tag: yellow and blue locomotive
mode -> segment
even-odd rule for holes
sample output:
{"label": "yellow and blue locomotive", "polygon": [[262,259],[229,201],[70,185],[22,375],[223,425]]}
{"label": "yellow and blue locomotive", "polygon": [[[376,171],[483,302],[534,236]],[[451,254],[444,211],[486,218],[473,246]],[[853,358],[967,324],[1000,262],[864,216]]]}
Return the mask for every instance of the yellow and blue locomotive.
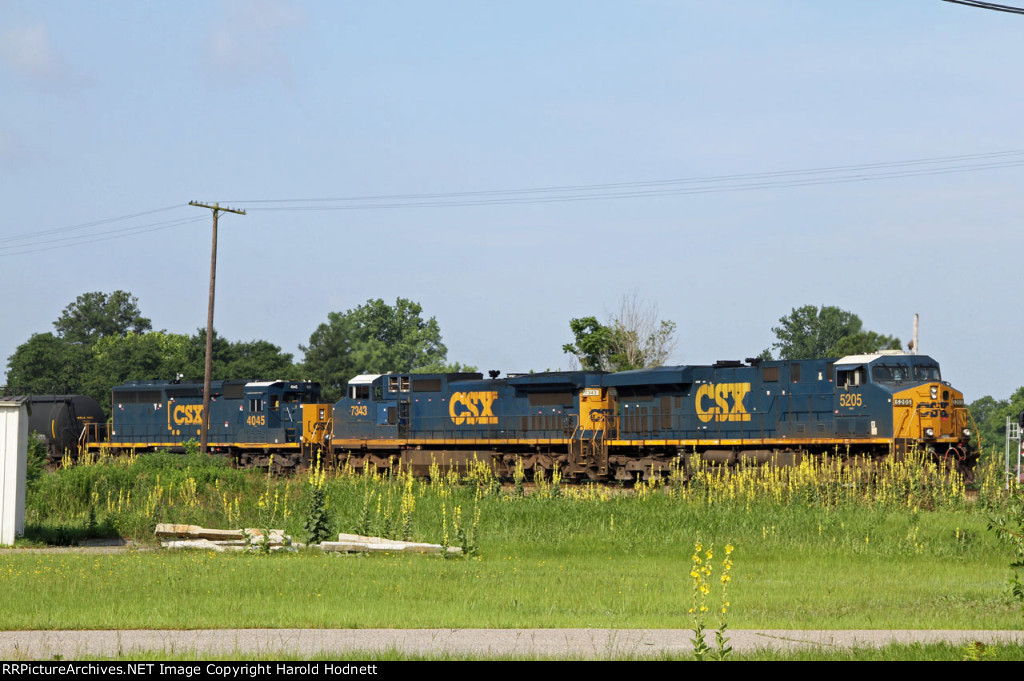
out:
{"label": "yellow and blue locomotive", "polygon": [[[314,451],[325,446],[329,440],[329,405],[320,402],[320,385],[312,382],[278,381],[216,380],[211,382],[211,392],[208,440],[210,450],[230,456],[243,466],[268,466],[272,455],[277,469],[291,469],[308,460]],[[106,448],[117,451],[183,450],[188,441],[200,441],[203,404],[203,384],[171,381],[132,381],[112,389],[112,413],[108,438],[90,438],[89,448]]]}
{"label": "yellow and blue locomotive", "polygon": [[[771,361],[723,361],[710,365],[667,366],[623,372],[574,371],[482,376],[478,373],[415,374],[409,373],[365,374],[350,379],[344,397],[332,405],[322,402],[319,383],[287,381],[213,381],[209,441],[212,450],[232,457],[242,466],[267,466],[273,454],[275,469],[304,466],[318,453],[328,462],[387,468],[399,461],[424,475],[432,465],[464,467],[474,458],[487,462],[499,476],[510,477],[518,463],[526,471],[559,468],[567,479],[618,480],[649,479],[666,473],[680,456],[726,465],[742,461],[790,466],[812,455],[862,456],[879,459],[918,450],[971,479],[978,453],[970,447],[971,423],[962,394],[942,379],[938,363],[929,356],[887,352],[830,359]],[[164,448],[181,450],[187,441],[199,439],[202,416],[202,385],[148,380],[114,387],[108,437],[86,437],[88,447],[138,451]]]}
{"label": "yellow and blue locomotive", "polygon": [[942,380],[938,363],[928,356],[885,352],[819,360],[720,362],[707,366],[669,366],[615,373],[575,371],[483,378],[481,374],[391,374],[358,376],[350,381],[346,395],[334,405],[331,450],[335,459],[385,468],[399,459],[423,473],[435,459],[441,465],[463,466],[473,457],[490,461],[499,475],[510,476],[518,459],[525,469],[559,467],[567,478],[632,480],[664,474],[679,455],[726,464],[742,460],[761,463],[794,464],[809,455],[833,454],[871,457],[900,456],[915,448],[970,476],[978,454],[970,448],[970,418],[961,393]]}

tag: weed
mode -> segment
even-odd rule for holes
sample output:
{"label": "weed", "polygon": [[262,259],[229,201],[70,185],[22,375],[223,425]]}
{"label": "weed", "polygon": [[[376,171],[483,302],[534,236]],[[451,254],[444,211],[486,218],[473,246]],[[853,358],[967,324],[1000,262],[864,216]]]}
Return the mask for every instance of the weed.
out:
{"label": "weed", "polygon": [[978,641],[965,644],[962,648],[963,658],[964,661],[981,661],[991,659],[994,657],[995,652],[983,643]]}
{"label": "weed", "polygon": [[1009,581],[1011,592],[1014,598],[1024,603],[1024,582],[1022,582],[1020,570],[1024,569],[1024,492],[1013,482],[1006,510],[991,517],[988,526],[1002,542],[1010,547],[1013,559],[1010,564],[1013,574]]}
{"label": "weed", "polygon": [[308,544],[319,544],[328,539],[331,535],[326,505],[326,496],[324,488],[325,474],[321,466],[320,455],[318,451],[315,466],[311,469],[307,484],[309,504],[304,527]]}
{"label": "weed", "polygon": [[696,660],[706,660],[709,656],[718,661],[724,661],[732,651],[727,634],[728,629],[727,616],[730,605],[728,598],[728,586],[731,581],[730,573],[733,566],[731,555],[734,549],[732,544],[728,543],[725,548],[725,557],[722,563],[722,573],[719,579],[721,589],[719,593],[720,603],[718,610],[718,628],[715,634],[715,649],[708,645],[705,638],[706,626],[705,621],[710,611],[709,598],[712,588],[714,545],[710,545],[705,549],[704,545],[698,538],[691,559],[691,570],[689,575],[692,581],[690,614],[693,634],[693,655]]}

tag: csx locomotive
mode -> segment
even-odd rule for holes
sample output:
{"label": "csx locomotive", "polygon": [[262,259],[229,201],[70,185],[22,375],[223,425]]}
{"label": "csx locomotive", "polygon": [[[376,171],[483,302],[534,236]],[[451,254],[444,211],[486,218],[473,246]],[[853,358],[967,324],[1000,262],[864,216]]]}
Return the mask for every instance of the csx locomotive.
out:
{"label": "csx locomotive", "polygon": [[[709,366],[668,366],[616,373],[575,371],[484,377],[478,373],[359,375],[348,382],[345,396],[333,405],[321,402],[317,383],[214,381],[209,440],[213,448],[249,465],[266,465],[272,453],[277,467],[303,465],[318,451],[331,462],[386,468],[399,461],[424,474],[434,461],[443,466],[464,466],[473,458],[488,461],[500,476],[510,477],[518,459],[526,470],[559,468],[569,479],[636,480],[664,474],[678,457],[699,457],[722,465],[742,461],[794,465],[808,455],[897,457],[915,448],[970,476],[978,455],[970,446],[970,417],[961,393],[942,380],[938,363],[929,356],[886,352],[833,359],[770,361],[722,361]],[[147,381],[116,387],[109,440],[101,445],[121,449],[180,447],[187,439],[198,439],[203,387]]]}

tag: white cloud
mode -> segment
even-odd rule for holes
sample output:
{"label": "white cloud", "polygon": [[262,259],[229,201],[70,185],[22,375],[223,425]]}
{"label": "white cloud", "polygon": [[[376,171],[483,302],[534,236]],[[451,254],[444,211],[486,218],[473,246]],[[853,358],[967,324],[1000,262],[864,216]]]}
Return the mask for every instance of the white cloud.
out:
{"label": "white cloud", "polygon": [[272,77],[290,83],[290,65],[285,49],[285,37],[289,30],[302,23],[301,13],[285,0],[224,0],[225,19],[211,33],[209,39],[209,58],[212,65],[223,75],[239,79]]}
{"label": "white cloud", "polygon": [[61,62],[52,49],[46,24],[41,23],[9,29],[0,34],[0,57],[5,63],[24,75],[37,79],[59,79],[65,74]]}
{"label": "white cloud", "polygon": [[0,130],[0,170],[7,171],[21,171],[31,164],[43,158],[39,150],[30,148],[20,136],[8,130]]}

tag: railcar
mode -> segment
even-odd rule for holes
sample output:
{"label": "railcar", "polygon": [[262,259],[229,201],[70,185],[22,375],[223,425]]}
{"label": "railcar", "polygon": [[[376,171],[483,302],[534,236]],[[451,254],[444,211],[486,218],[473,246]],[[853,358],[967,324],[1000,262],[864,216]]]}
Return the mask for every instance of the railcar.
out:
{"label": "railcar", "polygon": [[581,393],[589,386],[600,386],[602,372],[553,372],[484,379],[480,373],[359,375],[349,382],[346,395],[333,406],[334,422],[331,450],[336,461],[346,460],[356,466],[373,465],[382,468],[390,466],[397,457],[422,475],[432,465],[463,467],[474,457],[493,463],[500,475],[510,475],[518,457],[528,469],[536,465],[549,468],[563,455],[589,411],[581,418]]}
{"label": "railcar", "polygon": [[[330,405],[320,401],[321,389],[318,383],[299,381],[267,381],[219,380],[211,382],[211,390],[208,444],[211,451],[233,457],[241,466],[268,466],[273,454],[275,469],[284,470],[291,469],[308,462],[316,449],[325,447],[330,435]],[[108,438],[90,438],[89,449],[106,448],[114,452],[158,450],[183,451],[188,441],[200,441],[203,404],[203,384],[168,381],[134,381],[112,388],[112,415]]]}
{"label": "railcar", "polygon": [[433,461],[443,466],[465,466],[473,457],[489,461],[499,475],[509,476],[518,459],[526,470],[558,466],[568,478],[633,480],[665,474],[681,455],[686,461],[695,456],[723,465],[742,461],[794,465],[805,456],[831,454],[877,458],[903,455],[915,448],[970,477],[978,454],[970,448],[970,418],[961,393],[942,380],[938,363],[929,356],[886,352],[818,360],[722,362],[706,366],[674,366],[623,372],[558,372],[485,379],[479,374],[391,374],[358,376],[349,382],[346,395],[335,404],[331,454],[356,466],[386,467],[399,460],[423,473]]}
{"label": "railcar", "polygon": [[46,447],[48,464],[55,467],[66,455],[74,460],[90,438],[104,438],[106,417],[102,408],[96,400],[84,395],[48,394],[34,394],[27,397],[29,417],[28,431],[36,433]]}

